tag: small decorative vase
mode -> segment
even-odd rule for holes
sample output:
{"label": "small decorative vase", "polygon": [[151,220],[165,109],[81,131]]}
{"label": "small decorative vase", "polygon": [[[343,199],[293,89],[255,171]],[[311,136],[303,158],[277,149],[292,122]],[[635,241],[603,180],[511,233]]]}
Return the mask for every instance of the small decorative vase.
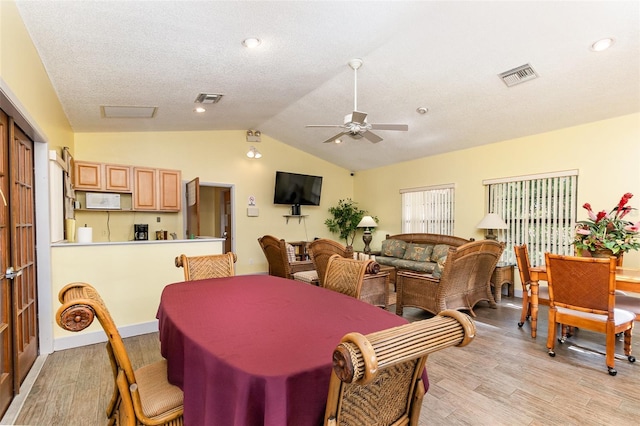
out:
{"label": "small decorative vase", "polygon": [[581,255],[584,257],[607,258],[612,256],[617,259],[617,266],[622,266],[622,261],[624,253],[622,251],[617,254],[613,254],[613,252],[609,249],[598,249],[593,251],[583,250]]}

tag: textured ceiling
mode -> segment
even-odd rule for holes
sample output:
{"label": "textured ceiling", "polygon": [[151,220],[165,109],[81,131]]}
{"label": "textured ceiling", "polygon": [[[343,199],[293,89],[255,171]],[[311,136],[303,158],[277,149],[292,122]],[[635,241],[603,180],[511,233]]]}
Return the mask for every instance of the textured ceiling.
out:
{"label": "textured ceiling", "polygon": [[[387,2],[339,1],[335,2],[207,1],[18,1],[17,5],[72,126],[78,132],[159,131],[257,129],[278,140],[350,170],[362,170],[431,155],[572,126],[640,111],[640,1],[603,1],[505,1]],[[409,132],[374,131],[385,139],[378,144],[347,138],[343,144],[322,143],[341,129],[305,128],[306,124],[342,124],[344,116],[353,110],[354,95],[353,71],[346,65],[351,58],[362,58],[365,64],[358,72],[358,108],[368,113],[369,123],[408,123]],[[100,106],[158,106],[154,119],[102,118]],[[530,62],[540,77],[508,89],[497,74]],[[200,115],[193,112],[195,97],[202,92],[224,94],[222,100]],[[592,52],[589,45],[604,37],[615,37],[615,45],[605,52]],[[247,37],[261,37],[263,45],[250,51],[240,44]],[[430,109],[424,116],[416,112],[418,106]]]}

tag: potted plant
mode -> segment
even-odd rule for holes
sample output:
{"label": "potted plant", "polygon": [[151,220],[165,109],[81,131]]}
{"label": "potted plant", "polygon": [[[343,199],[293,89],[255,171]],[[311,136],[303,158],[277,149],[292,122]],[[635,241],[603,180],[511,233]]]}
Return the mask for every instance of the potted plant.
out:
{"label": "potted plant", "polygon": [[622,197],[618,204],[608,213],[604,210],[594,213],[589,202],[582,206],[587,210],[589,219],[577,222],[574,244],[578,250],[578,254],[596,257],[612,255],[618,257],[627,251],[640,249],[640,240],[638,232],[640,231],[640,222],[635,223],[622,219],[633,209],[626,204],[633,195],[627,192]]}
{"label": "potted plant", "polygon": [[[325,224],[332,233],[339,234],[340,239],[345,241],[347,247],[352,246],[356,235],[357,226],[367,211],[361,209],[356,206],[357,203],[348,198],[344,200],[339,200],[338,205],[329,208],[332,218],[326,220]],[[373,219],[377,222],[377,218]]]}

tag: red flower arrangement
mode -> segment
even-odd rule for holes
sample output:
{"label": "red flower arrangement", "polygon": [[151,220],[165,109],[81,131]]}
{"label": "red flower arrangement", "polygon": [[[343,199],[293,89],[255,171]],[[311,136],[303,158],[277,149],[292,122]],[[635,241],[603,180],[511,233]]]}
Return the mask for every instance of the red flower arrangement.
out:
{"label": "red flower arrangement", "polygon": [[595,213],[589,203],[585,203],[583,206],[588,212],[589,220],[578,221],[576,227],[576,235],[573,243],[580,250],[587,250],[591,252],[607,249],[616,255],[632,250],[636,250],[640,249],[640,241],[639,236],[640,226],[640,222],[634,223],[623,219],[633,209],[627,204],[634,195],[630,193],[625,193],[617,204],[608,214],[605,210]]}

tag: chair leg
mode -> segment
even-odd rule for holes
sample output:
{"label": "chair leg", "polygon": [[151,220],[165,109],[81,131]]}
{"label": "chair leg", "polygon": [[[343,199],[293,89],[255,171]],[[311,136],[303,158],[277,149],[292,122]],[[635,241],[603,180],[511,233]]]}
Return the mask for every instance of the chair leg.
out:
{"label": "chair leg", "polygon": [[615,333],[611,332],[606,332],[606,364],[610,375],[614,376],[618,373],[615,369],[615,339],[616,341]]}
{"label": "chair leg", "polygon": [[636,361],[635,357],[631,355],[632,351],[631,339],[632,335],[632,331],[631,329],[624,331],[624,352],[628,359],[632,363]]}
{"label": "chair leg", "polygon": [[530,305],[529,301],[528,292],[523,292],[523,298],[522,309],[521,313],[520,322],[518,323],[518,327],[522,327],[527,319],[529,318],[530,314]]}
{"label": "chair leg", "polygon": [[554,352],[557,330],[557,326],[555,322],[555,317],[554,313],[550,310],[549,315],[548,326],[548,330],[547,347],[549,356],[555,357],[555,350]]}

